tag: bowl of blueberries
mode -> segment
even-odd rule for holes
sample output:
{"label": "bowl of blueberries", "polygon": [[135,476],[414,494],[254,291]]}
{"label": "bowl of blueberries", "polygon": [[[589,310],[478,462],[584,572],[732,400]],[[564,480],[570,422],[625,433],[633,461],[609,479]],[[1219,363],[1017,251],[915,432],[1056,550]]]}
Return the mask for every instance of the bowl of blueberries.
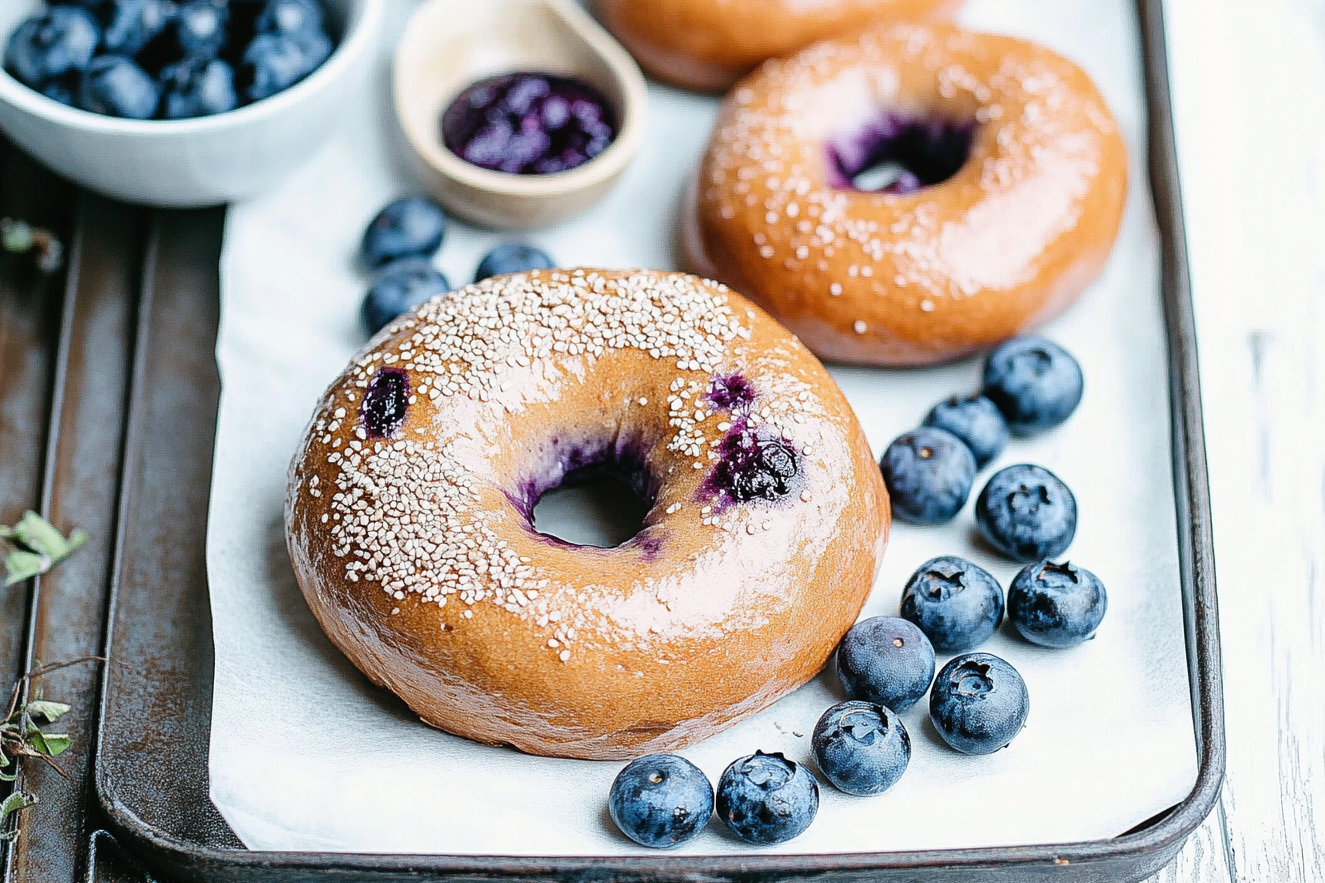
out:
{"label": "bowl of blueberries", "polygon": [[0,9],[0,128],[11,140],[57,172],[90,189],[126,201],[172,207],[215,205],[258,194],[294,169],[320,145],[337,122],[342,102],[366,85],[385,0],[3,0]]}

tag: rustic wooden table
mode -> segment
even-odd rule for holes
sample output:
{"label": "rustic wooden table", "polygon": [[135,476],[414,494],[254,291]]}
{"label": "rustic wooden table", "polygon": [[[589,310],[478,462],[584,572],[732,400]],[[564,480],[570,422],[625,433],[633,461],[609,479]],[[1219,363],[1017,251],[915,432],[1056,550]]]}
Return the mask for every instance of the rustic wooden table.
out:
{"label": "rustic wooden table", "polygon": [[[1325,876],[1325,789],[1325,443],[1325,310],[1318,295],[1325,278],[1325,0],[1167,0],[1175,111],[1199,333],[1220,595],[1228,742],[1227,777],[1221,804],[1156,881],[1171,883],[1319,883]],[[90,345],[114,337],[116,329],[61,327],[59,280],[48,284],[0,266],[0,519],[10,524],[18,512],[62,492],[55,508],[79,505],[80,520],[104,518],[91,551],[41,587],[41,604],[106,583],[104,566],[114,510],[101,498],[113,490],[93,480],[101,467],[114,470],[119,449],[82,449],[78,421],[100,419],[93,405],[122,395],[130,354]],[[0,211],[70,230],[75,212],[116,247],[83,256],[105,285],[135,289],[152,271],[118,264],[107,254],[143,248],[147,215],[86,200],[75,206],[72,192],[0,142]],[[8,855],[5,881],[135,880],[113,857],[57,850],[48,845],[96,822],[80,810],[90,795],[85,761],[88,733],[78,733],[66,781],[48,775],[42,783],[44,803],[24,848]],[[102,597],[94,591],[84,603],[86,619],[40,641],[36,651],[46,659],[97,651]],[[28,598],[0,591],[0,671],[19,671],[33,636],[23,634]],[[51,425],[65,428],[52,456],[45,455],[53,373],[71,370],[89,379],[84,405]],[[89,703],[75,712],[95,716],[93,673],[68,672],[65,684]],[[84,339],[102,364],[78,364],[56,350],[60,339]],[[71,278],[67,291],[87,293],[88,285]]]}

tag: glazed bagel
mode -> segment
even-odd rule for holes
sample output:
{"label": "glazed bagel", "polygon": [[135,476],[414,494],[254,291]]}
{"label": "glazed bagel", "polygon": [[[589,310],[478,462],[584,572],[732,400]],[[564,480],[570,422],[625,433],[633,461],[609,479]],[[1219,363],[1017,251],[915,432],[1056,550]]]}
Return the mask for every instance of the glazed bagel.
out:
{"label": "glazed bagel", "polygon": [[687,89],[722,92],[766,59],[787,55],[820,40],[877,22],[951,16],[963,0],[734,0],[594,0],[595,11],[602,22],[629,50],[648,73],[661,80]]}
{"label": "glazed bagel", "polygon": [[[787,60],[769,62],[729,93],[683,212],[682,262],[699,275],[718,279],[754,298],[825,360],[876,365],[917,365],[951,360],[996,343],[1054,315],[1072,303],[1103,269],[1121,224],[1127,189],[1127,155],[1119,129],[1099,92],[1081,68],[1047,49],[1019,39],[974,33],[945,25],[892,25],[871,29],[856,38],[818,44]],[[887,163],[898,177],[880,192],[856,189],[860,173]]]}
{"label": "glazed bagel", "polygon": [[[614,760],[684,747],[763,708],[815,675],[855,620],[871,588],[886,541],[890,510],[878,468],[846,399],[813,355],[766,314],[723,286],[680,274],[579,270],[499,276],[432,301],[381,332],[323,396],[292,465],[286,511],[288,548],[302,593],[327,635],[371,680],[399,695],[424,721],[459,736],[545,755]],[[639,535],[614,549],[577,546],[535,532],[531,512],[542,493],[595,469],[614,471],[633,482],[650,505]]]}

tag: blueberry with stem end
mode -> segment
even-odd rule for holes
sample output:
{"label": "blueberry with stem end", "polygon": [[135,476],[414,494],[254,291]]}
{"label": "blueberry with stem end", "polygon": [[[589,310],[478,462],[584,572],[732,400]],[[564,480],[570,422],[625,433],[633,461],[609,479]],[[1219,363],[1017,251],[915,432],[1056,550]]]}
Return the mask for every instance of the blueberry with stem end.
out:
{"label": "blueberry with stem end", "polygon": [[860,621],[853,626],[839,644],[836,655],[838,675],[843,688],[851,698],[885,706],[895,711],[904,711],[916,703],[929,688],[935,669],[934,647],[920,628],[903,618],[890,616],[878,616]]}
{"label": "blueberry with stem end", "polygon": [[1084,385],[1082,371],[1076,359],[1058,344],[1038,336],[1023,336],[1010,339],[990,353],[984,366],[982,391],[1002,412],[1012,433],[1024,436],[1056,427],[1068,419],[1081,401]]}
{"label": "blueberry with stem end", "polygon": [[748,843],[762,846],[785,842],[803,833],[813,821],[819,806],[819,788],[813,776],[804,766],[787,759],[780,752],[766,753],[759,751],[735,761],[722,773],[717,790],[717,813],[735,836]]}
{"label": "blueberry with stem end", "polygon": [[911,756],[911,746],[909,734],[897,714],[887,707],[864,701],[849,701],[832,706],[822,715],[813,732],[812,747],[816,762],[824,776],[840,790],[858,797],[881,793],[892,787],[905,772]]}
{"label": "blueberry with stem end", "polygon": [[978,497],[975,506],[975,517],[982,535],[995,549],[1014,560],[1028,563],[1061,555],[1070,545],[1075,535],[1077,519],[1077,504],[1072,492],[1056,475],[1039,465],[1019,464],[1004,468],[992,476]]}
{"label": "blueberry with stem end", "polygon": [[885,451],[880,461],[880,468],[889,494],[893,515],[902,520],[919,524],[936,524],[950,521],[964,506],[969,495],[976,471],[975,459],[970,450],[960,439],[945,430],[929,427],[922,427],[897,437]]}
{"label": "blueberry with stem end", "polygon": [[981,395],[964,397],[953,396],[935,405],[924,419],[923,425],[946,430],[964,442],[971,451],[975,459],[977,469],[983,468],[1001,453],[1009,438],[1009,429],[1002,414],[990,399]]}
{"label": "blueberry with stem end", "polygon": [[1060,648],[1075,646],[1093,637],[1107,611],[1107,594],[1101,581],[1092,573],[1069,562],[1058,563],[1044,561],[1026,566],[1014,579],[1008,591],[1008,617],[1015,629],[1028,640],[1041,646]]}
{"label": "blueberry with stem end", "polygon": [[678,846],[699,834],[712,816],[715,792],[704,773],[686,759],[673,754],[652,754],[633,761],[620,771],[612,783],[608,802],[610,815],[620,830],[636,843],[653,848],[670,848]]}
{"label": "blueberry with stem end", "polygon": [[949,746],[962,753],[974,755],[990,754],[1007,746],[1023,728],[1029,711],[1029,694],[1019,673],[1003,659],[988,653],[974,653],[955,657],[942,668],[936,678],[930,694],[930,718],[939,734]]}
{"label": "blueberry with stem end", "polygon": [[995,578],[982,568],[958,556],[940,556],[925,562],[913,574],[905,586],[901,603],[901,618],[916,624],[940,653],[957,653],[973,649],[986,641],[994,632],[1003,618],[1004,600],[1001,587]]}

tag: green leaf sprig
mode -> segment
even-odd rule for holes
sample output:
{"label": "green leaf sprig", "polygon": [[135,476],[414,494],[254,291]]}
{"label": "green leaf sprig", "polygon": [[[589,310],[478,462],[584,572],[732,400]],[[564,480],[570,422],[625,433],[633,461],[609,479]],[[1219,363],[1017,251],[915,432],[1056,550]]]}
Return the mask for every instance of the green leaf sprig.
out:
{"label": "green leaf sprig", "polygon": [[47,572],[83,544],[88,538],[83,531],[76,529],[67,537],[38,514],[30,510],[25,513],[14,527],[0,526],[0,549],[7,545],[10,549],[5,557],[5,586],[10,586]]}
{"label": "green leaf sprig", "polygon": [[[20,702],[24,686],[34,679],[57,670],[90,661],[100,661],[101,657],[85,657],[69,661],[38,666],[30,671],[15,683],[0,728],[0,782],[14,782],[18,776],[20,759],[26,757],[40,758],[62,776],[67,776],[54,759],[68,749],[71,743],[70,734],[50,732],[47,728],[71,710],[69,705],[44,699],[39,687],[26,702]],[[11,840],[18,835],[17,814],[38,802],[37,795],[19,788],[0,801],[0,842]]]}
{"label": "green leaf sprig", "polygon": [[13,254],[21,254],[34,253],[37,269],[44,274],[52,274],[59,270],[64,261],[64,246],[60,239],[50,230],[34,226],[23,220],[5,217],[0,219],[0,249]]}

